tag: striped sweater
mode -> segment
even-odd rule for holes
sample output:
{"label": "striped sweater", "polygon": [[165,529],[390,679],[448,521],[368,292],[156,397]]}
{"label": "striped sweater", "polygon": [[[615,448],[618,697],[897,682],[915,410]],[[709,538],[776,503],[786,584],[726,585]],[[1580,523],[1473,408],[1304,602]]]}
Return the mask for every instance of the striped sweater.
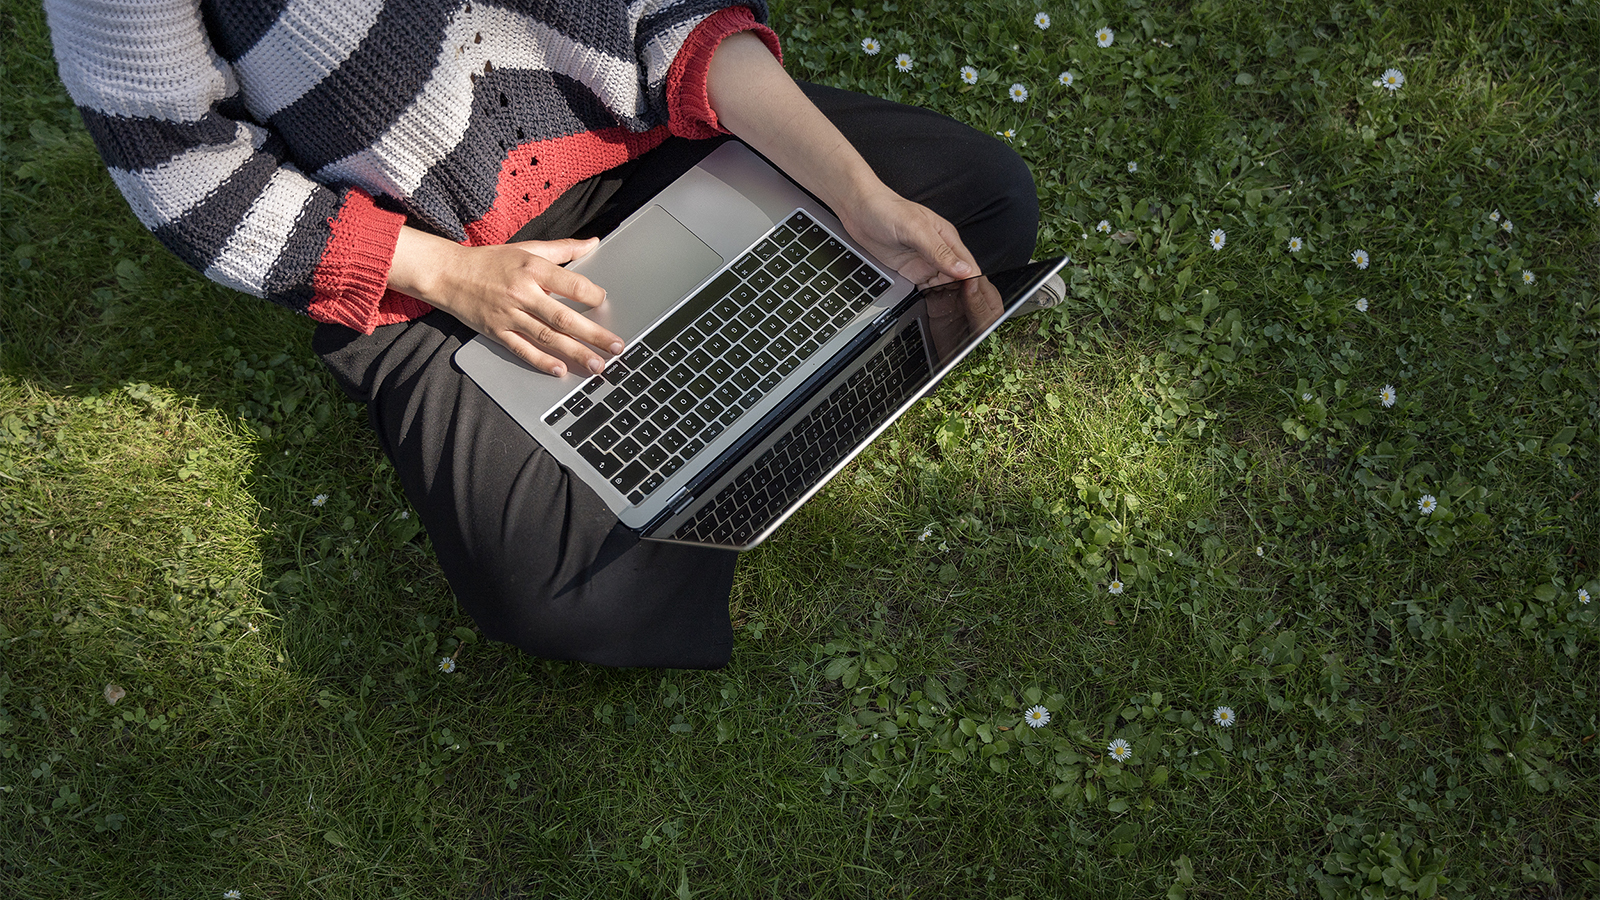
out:
{"label": "striped sweater", "polygon": [[778,53],[761,0],[52,0],[44,0],[60,74],[114,180],[141,222],[183,261],[222,284],[361,331],[425,314],[429,305],[385,288],[399,229],[406,223],[473,246],[502,242],[574,184],[653,149],[670,134],[698,138],[722,133],[705,94],[712,51],[726,35],[752,29]]}

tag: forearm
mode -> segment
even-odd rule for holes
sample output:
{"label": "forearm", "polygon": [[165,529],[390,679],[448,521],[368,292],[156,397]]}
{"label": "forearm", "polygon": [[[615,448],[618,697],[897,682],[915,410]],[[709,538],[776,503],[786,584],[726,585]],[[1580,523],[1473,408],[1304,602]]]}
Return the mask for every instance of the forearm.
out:
{"label": "forearm", "polygon": [[749,33],[735,33],[722,41],[712,59],[707,80],[707,95],[721,125],[762,154],[835,210],[843,212],[873,194],[888,190],[842,133],[809,101],[759,38]]}

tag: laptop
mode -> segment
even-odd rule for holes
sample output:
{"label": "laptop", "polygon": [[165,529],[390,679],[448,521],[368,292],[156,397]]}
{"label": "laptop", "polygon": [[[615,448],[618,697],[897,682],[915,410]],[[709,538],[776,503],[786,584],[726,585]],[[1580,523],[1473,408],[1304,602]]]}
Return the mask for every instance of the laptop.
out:
{"label": "laptop", "polygon": [[759,544],[1066,263],[1064,257],[922,291],[855,244],[826,207],[741,143],[729,140],[626,219],[589,254],[567,266],[606,288],[608,298],[596,309],[569,304],[623,338],[626,348],[597,376],[551,376],[527,365],[499,343],[480,335],[457,351],[455,363],[642,539],[748,550]]}

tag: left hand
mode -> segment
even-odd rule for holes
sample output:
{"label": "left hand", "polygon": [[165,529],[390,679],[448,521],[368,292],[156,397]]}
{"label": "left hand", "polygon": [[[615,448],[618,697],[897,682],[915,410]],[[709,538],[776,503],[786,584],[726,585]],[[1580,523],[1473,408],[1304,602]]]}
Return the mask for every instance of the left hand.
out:
{"label": "left hand", "polygon": [[893,267],[904,277],[922,288],[979,275],[978,266],[953,225],[926,207],[902,197],[880,183],[880,189],[838,211],[848,233],[874,256]]}

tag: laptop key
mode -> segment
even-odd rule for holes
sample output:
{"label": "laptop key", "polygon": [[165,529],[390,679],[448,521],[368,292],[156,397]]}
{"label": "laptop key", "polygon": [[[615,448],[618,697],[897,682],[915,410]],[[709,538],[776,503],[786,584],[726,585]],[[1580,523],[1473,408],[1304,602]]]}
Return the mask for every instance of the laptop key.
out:
{"label": "laptop key", "polygon": [[688,441],[676,428],[665,432],[661,437],[659,441],[660,446],[670,454],[678,452]]}
{"label": "laptop key", "polygon": [[706,375],[710,378],[713,383],[723,383],[731,376],[734,370],[728,362],[721,360],[715,360],[706,369]]}
{"label": "laptop key", "polygon": [[764,351],[756,356],[751,365],[757,372],[763,374],[771,371],[777,365],[777,360]]}
{"label": "laptop key", "polygon": [[774,314],[787,323],[792,323],[798,320],[805,310],[793,301],[785,302]]}
{"label": "laptop key", "polygon": [[664,483],[665,479],[661,474],[652,474],[641,483],[638,489],[638,493],[642,495],[641,500],[656,490]]}
{"label": "laptop key", "polygon": [[725,406],[735,403],[742,394],[742,389],[731,383],[725,383],[718,386],[712,395]]}
{"label": "laptop key", "polygon": [[621,493],[628,493],[649,474],[649,470],[640,463],[634,462],[629,464],[613,477],[609,483]]}
{"label": "laptop key", "polygon": [[755,305],[751,305],[742,310],[737,316],[737,320],[746,326],[752,328],[759,324],[766,317],[767,312]]}
{"label": "laptop key", "polygon": [[755,272],[759,270],[765,257],[751,253],[738,260],[732,268],[742,278],[748,278]]}
{"label": "laptop key", "polygon": [[770,339],[778,337],[784,330],[788,326],[786,322],[780,315],[771,315],[758,326],[758,330]]}
{"label": "laptop key", "polygon": [[798,350],[795,344],[784,337],[780,336],[772,341],[767,349],[769,353],[778,358],[795,354]]}
{"label": "laptop key", "polygon": [[822,271],[810,282],[810,286],[824,293],[831,292],[839,283],[837,278],[827,271]]}
{"label": "laptop key", "polygon": [[782,376],[776,372],[772,372],[765,376],[758,385],[758,389],[764,393],[770,392],[773,387],[780,381]]}
{"label": "laptop key", "polygon": [[643,372],[646,376],[653,380],[659,379],[669,368],[667,364],[660,360],[652,357],[639,367],[639,371]]}
{"label": "laptop key", "polygon": [[695,375],[695,371],[685,364],[681,364],[677,366],[666,375],[664,380],[668,383],[680,388],[686,385]]}
{"label": "laptop key", "polygon": [[651,383],[651,379],[642,372],[636,372],[625,380],[621,387],[631,396],[643,393]]}
{"label": "laptop key", "polygon": [[766,290],[775,280],[775,276],[762,269],[756,269],[745,276],[747,284],[758,291]]}
{"label": "laptop key", "polygon": [[830,239],[826,231],[818,224],[811,222],[800,234],[798,238],[799,242],[810,248],[817,248]]}
{"label": "laptop key", "polygon": [[652,469],[658,468],[671,456],[666,449],[660,446],[650,446],[643,451],[639,458],[640,462]]}
{"label": "laptop key", "polygon": [[705,352],[709,354],[712,358],[723,356],[730,347],[733,346],[729,339],[720,334],[713,334],[706,341],[703,348]]}
{"label": "laptop key", "polygon": [[748,333],[749,328],[737,319],[733,319],[726,323],[721,330],[721,334],[731,341],[738,340]]}
{"label": "laptop key", "polygon": [[815,338],[820,342],[825,342],[840,330],[836,326],[830,322],[819,327],[815,334]]}
{"label": "laptop key", "polygon": [[684,390],[674,395],[669,402],[670,407],[681,414],[689,412],[698,402],[696,395],[690,391]]}
{"label": "laptop key", "polygon": [[602,451],[608,451],[620,440],[620,434],[608,425],[596,431],[590,440]]}
{"label": "laptop key", "polygon": [[[678,426],[686,435],[691,438],[690,442],[691,446],[695,441],[693,440],[705,426],[705,422],[699,417],[692,412],[684,415]],[[697,449],[692,452],[698,452],[698,447]]]}
{"label": "laptop key", "polygon": [[659,470],[660,474],[665,477],[669,477],[679,469],[683,464],[685,460],[682,456],[674,456],[662,464]]}
{"label": "laptop key", "polygon": [[801,317],[801,321],[814,330],[831,321],[830,314],[818,308],[813,308],[806,311]]}
{"label": "laptop key", "polygon": [[809,307],[817,305],[823,295],[814,288],[808,285],[800,289],[794,296],[794,300],[803,307]]}
{"label": "laptop key", "polygon": [[742,305],[730,296],[740,286],[731,286],[726,295],[715,303],[711,310],[719,320],[725,321],[738,313]]}
{"label": "laptop key", "polygon": [[649,418],[649,423],[662,430],[668,429],[680,418],[680,414],[670,406],[661,406]]}
{"label": "laptop key", "polygon": [[713,440],[725,430],[725,426],[719,420],[710,420],[706,424],[701,434],[702,439],[708,442]]}
{"label": "laptop key", "polygon": [[620,461],[606,453],[591,442],[578,448],[579,454],[601,475],[608,478],[622,469]]}
{"label": "laptop key", "polygon": [[612,451],[613,455],[625,463],[633,461],[642,452],[643,448],[639,442],[630,437],[625,437]]}
{"label": "laptop key", "polygon": [[698,439],[691,439],[685,445],[680,455],[686,460],[692,458],[705,448],[705,443]]}
{"label": "laptop key", "polygon": [[677,341],[687,349],[691,350],[700,344],[704,339],[704,335],[699,328],[699,322],[695,325],[684,329],[678,336]]}
{"label": "laptop key", "polygon": [[716,385],[708,378],[703,375],[695,378],[685,389],[692,394],[696,399],[708,396]]}
{"label": "laptop key", "polygon": [[545,424],[552,426],[569,412],[563,407],[558,406],[547,414],[544,418]]}
{"label": "laptop key", "polygon": [[731,366],[736,369],[742,366],[752,358],[753,352],[742,343],[732,345],[723,355],[723,359]]}
{"label": "laptop key", "polygon": [[789,276],[802,284],[809,282],[816,274],[818,270],[809,261],[802,261],[793,265],[789,273]]}
{"label": "laptop key", "polygon": [[570,398],[564,405],[565,410],[575,415],[581,415],[588,411],[593,405],[593,402],[586,396],[579,394]]}
{"label": "laptop key", "polygon": [[736,405],[731,405],[718,417],[718,421],[723,425],[730,425],[742,415],[743,409]]}
{"label": "laptop key", "polygon": [[628,406],[628,410],[638,417],[643,418],[648,416],[657,409],[659,403],[647,394],[642,394],[634,399]]}
{"label": "laptop key", "polygon": [[607,422],[611,416],[610,412],[602,407],[591,410],[587,413],[568,425],[561,435],[562,439],[570,445],[575,447],[582,443],[595,431]]}
{"label": "laptop key", "polygon": [[760,381],[760,376],[750,367],[741,368],[733,377],[732,383],[736,385],[743,390],[748,390]]}
{"label": "laptop key", "polygon": [[782,358],[776,370],[780,376],[786,376],[799,366],[801,359],[793,356]]}
{"label": "laptop key", "polygon": [[686,359],[684,365],[694,372],[703,372],[712,363],[712,356],[701,349],[692,352]]}
{"label": "laptop key", "polygon": [[812,330],[804,323],[800,321],[794,321],[784,333],[784,337],[797,344],[802,343],[812,335]]}
{"label": "laptop key", "polygon": [[779,248],[777,243],[770,237],[763,240],[749,252],[763,260],[768,260],[777,254]]}
{"label": "laptop key", "polygon": [[660,355],[661,359],[670,365],[679,363],[687,353],[682,346],[674,342],[661,350]]}
{"label": "laptop key", "polygon": [[697,406],[694,412],[698,417],[709,422],[718,417],[726,406],[713,397],[707,397]]}
{"label": "laptop key", "polygon": [[762,293],[758,296],[754,305],[764,311],[769,313],[778,307],[781,303],[783,298],[779,294],[774,291],[767,291]]}
{"label": "laptop key", "polygon": [[777,298],[792,297],[796,292],[800,290],[801,282],[796,280],[792,274],[779,279],[776,283],[773,292]]}
{"label": "laptop key", "polygon": [[624,409],[615,416],[610,424],[620,433],[626,434],[632,431],[639,424],[640,419],[629,410]]}
{"label": "laptop key", "polygon": [[631,436],[642,445],[648,445],[654,442],[661,434],[661,429],[650,421],[643,421],[631,432]]}
{"label": "laptop key", "polygon": [[659,381],[651,386],[647,392],[647,395],[659,403],[664,403],[677,391],[677,387],[666,381]]}

